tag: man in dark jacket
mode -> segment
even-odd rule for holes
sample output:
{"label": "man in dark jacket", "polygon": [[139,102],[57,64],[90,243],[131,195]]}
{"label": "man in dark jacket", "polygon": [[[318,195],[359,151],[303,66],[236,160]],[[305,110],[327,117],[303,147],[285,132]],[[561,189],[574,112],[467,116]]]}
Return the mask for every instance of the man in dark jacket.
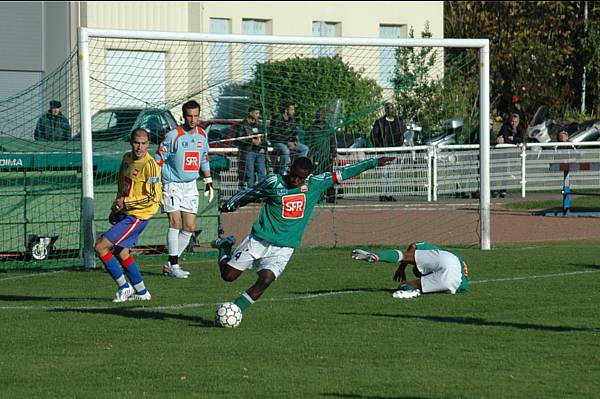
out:
{"label": "man in dark jacket", "polygon": [[40,117],[37,123],[34,133],[34,140],[40,140],[55,141],[72,140],[71,128],[68,120],[61,112],[61,102],[53,99],[49,104],[50,108],[48,112]]}
{"label": "man in dark jacket", "polygon": [[508,120],[508,121],[503,124],[500,131],[497,136],[496,144],[522,144],[524,141],[525,134],[524,130],[521,126],[520,122],[521,122],[519,114],[513,113]]}
{"label": "man in dark jacket", "polygon": [[372,142],[375,147],[398,147],[403,145],[403,137],[404,127],[402,121],[397,117],[393,103],[387,102],[385,105],[385,115],[375,121],[371,133],[371,138]]}
{"label": "man in dark jacket", "polygon": [[[371,131],[371,141],[375,147],[399,147],[403,145],[403,133],[405,129],[401,120],[397,117],[393,103],[387,101],[384,106],[385,110],[385,115],[375,121]],[[397,200],[391,194],[394,190],[394,175],[395,165],[392,164],[382,169],[381,190],[385,195],[379,195],[379,202],[394,202]]]}

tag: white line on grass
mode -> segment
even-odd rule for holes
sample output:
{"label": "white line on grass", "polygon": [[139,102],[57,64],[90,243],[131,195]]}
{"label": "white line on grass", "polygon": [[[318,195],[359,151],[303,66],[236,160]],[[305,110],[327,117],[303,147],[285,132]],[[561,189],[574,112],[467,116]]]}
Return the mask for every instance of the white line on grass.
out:
{"label": "white line on grass", "polygon": [[525,276],[519,277],[514,277],[495,279],[481,280],[469,281],[470,284],[476,284],[492,282],[512,281],[525,280],[544,278],[569,276],[573,275],[588,274],[600,272],[600,270],[589,270],[585,271],[581,271],[564,273],[560,273],[544,275]]}
{"label": "white line on grass", "polygon": [[57,273],[61,273],[66,272],[63,270],[60,270],[56,271],[45,272],[41,273],[29,274],[18,276],[8,277],[4,278],[0,278],[0,282],[2,281],[19,279],[35,277],[46,276],[52,275]]}
{"label": "white line on grass", "polygon": [[[189,303],[187,304],[182,304],[158,306],[119,307],[113,306],[81,306],[77,307],[57,306],[0,306],[0,310],[93,310],[144,310],[146,309],[154,311],[159,310],[174,310],[190,308],[209,307],[214,307],[220,303]],[[261,302],[278,302],[300,300],[332,296],[379,291],[379,289],[349,289],[347,290],[335,291],[301,295],[292,297],[276,298],[269,298],[261,300]],[[472,284],[526,280],[544,278],[561,277],[585,274],[599,273],[600,269],[583,271],[528,276],[469,281]]]}

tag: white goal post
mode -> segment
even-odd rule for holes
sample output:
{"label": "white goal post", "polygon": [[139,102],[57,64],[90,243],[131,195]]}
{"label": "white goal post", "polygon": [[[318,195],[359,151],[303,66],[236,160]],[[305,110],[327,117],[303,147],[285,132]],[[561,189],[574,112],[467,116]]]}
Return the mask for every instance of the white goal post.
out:
{"label": "white goal post", "polygon": [[327,46],[398,47],[431,47],[454,48],[470,48],[479,50],[480,80],[479,90],[480,196],[480,249],[487,250],[491,249],[490,228],[490,191],[489,78],[489,41],[485,39],[396,39],[304,37],[234,35],[214,34],[119,30],[79,28],[78,33],[79,68],[82,164],[83,185],[82,220],[85,265],[90,268],[95,266],[94,243],[94,204],[93,159],[90,96],[90,54],[88,45],[90,38],[104,38],[135,39],[151,41],[156,40],[170,40],[186,42],[248,44],[301,45]]}

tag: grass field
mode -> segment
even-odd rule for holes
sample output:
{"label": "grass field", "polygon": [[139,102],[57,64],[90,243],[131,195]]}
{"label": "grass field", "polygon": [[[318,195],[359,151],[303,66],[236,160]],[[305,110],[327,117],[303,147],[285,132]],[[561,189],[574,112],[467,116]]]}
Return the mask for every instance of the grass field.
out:
{"label": "grass field", "polygon": [[[557,199],[549,200],[524,200],[512,201],[501,205],[506,209],[523,210],[561,210],[563,205],[561,193],[556,194]],[[598,211],[600,208],[600,196],[571,196],[571,207],[573,210],[586,211]],[[580,190],[584,192],[590,190]]]}
{"label": "grass field", "polygon": [[451,248],[465,257],[470,267],[472,290],[467,295],[431,294],[411,300],[392,299],[394,265],[351,261],[348,249],[298,250],[285,272],[260,301],[245,312],[241,327],[232,330],[212,327],[215,304],[234,298],[254,281],[255,275],[248,273],[232,284],[220,281],[214,259],[187,258],[186,268],[194,274],[187,280],[167,279],[160,274],[162,257],[139,257],[145,280],[154,298],[148,306],[137,303],[113,304],[114,282],[103,271],[0,272],[0,398],[361,398],[598,398],[600,389],[600,241],[498,247],[486,252],[473,248]]}

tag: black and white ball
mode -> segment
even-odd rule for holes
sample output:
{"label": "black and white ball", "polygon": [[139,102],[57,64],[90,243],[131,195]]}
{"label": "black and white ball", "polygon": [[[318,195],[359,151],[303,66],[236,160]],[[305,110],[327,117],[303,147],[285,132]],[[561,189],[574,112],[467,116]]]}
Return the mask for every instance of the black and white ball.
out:
{"label": "black and white ball", "polygon": [[220,327],[229,328],[234,328],[238,327],[241,322],[242,318],[242,312],[240,308],[234,303],[230,302],[226,302],[219,305],[218,306],[215,313],[215,324]]}

